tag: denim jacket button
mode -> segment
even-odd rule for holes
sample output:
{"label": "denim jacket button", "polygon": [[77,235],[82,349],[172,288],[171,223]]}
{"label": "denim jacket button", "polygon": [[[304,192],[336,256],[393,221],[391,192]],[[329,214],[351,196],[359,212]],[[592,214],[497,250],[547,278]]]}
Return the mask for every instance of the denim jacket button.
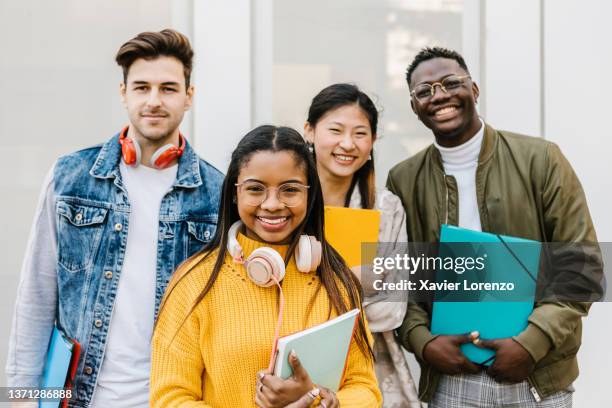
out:
{"label": "denim jacket button", "polygon": [[105,278],[109,280],[112,279],[113,275],[113,272],[111,271],[106,271],[105,274]]}
{"label": "denim jacket button", "polygon": [[117,225],[116,223],[114,227],[115,231],[117,231],[118,232],[122,230],[122,225],[121,223],[117,223]]}
{"label": "denim jacket button", "polygon": [[91,375],[93,372],[93,371],[92,367],[88,366],[87,365],[84,369],[84,373],[87,375]]}
{"label": "denim jacket button", "polygon": [[76,213],[75,220],[77,221],[81,221],[83,217],[84,216],[80,213],[78,213],[77,215]]}
{"label": "denim jacket button", "polygon": [[94,325],[98,328],[102,327],[103,323],[102,320],[98,319],[96,321],[95,319]]}

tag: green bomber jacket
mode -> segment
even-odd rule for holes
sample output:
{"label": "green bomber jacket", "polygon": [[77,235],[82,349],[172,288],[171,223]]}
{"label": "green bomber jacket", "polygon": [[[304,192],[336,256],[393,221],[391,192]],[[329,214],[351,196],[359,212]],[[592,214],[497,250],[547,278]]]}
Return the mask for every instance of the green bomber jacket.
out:
{"label": "green bomber jacket", "polygon": [[[597,242],[596,235],[582,187],[570,164],[555,144],[542,139],[497,130],[486,124],[476,174],[477,202],[483,231],[526,238],[543,242]],[[534,396],[543,398],[571,385],[578,375],[577,352],[581,343],[582,317],[587,315],[590,306],[588,302],[535,303],[526,330],[513,338],[527,350],[536,362],[536,367],[528,379]],[[445,173],[439,151],[433,145],[393,167],[388,174],[387,187],[400,198],[406,211],[408,235],[412,242],[438,242],[441,224],[458,225],[458,194],[456,180]],[[401,343],[415,355],[421,366],[421,376],[419,384],[419,397],[424,401],[431,401],[441,375],[423,359],[423,348],[435,337],[430,331],[431,304],[409,302],[406,316],[398,332]]]}

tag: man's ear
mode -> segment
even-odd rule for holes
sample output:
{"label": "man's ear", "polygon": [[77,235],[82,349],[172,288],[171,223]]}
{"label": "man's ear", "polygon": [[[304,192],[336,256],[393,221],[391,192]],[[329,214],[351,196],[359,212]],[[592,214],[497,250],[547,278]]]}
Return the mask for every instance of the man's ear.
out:
{"label": "man's ear", "polygon": [[304,136],[307,142],[313,144],[314,142],[314,130],[308,121],[307,120],[304,124]]}
{"label": "man's ear", "polygon": [[126,101],[125,97],[126,91],[126,84],[123,82],[121,82],[120,85],[119,90],[120,88],[120,97],[123,105],[126,106]]}
{"label": "man's ear", "polygon": [[186,89],[187,99],[185,103],[185,111],[188,111],[192,106],[193,101],[193,97],[195,89],[193,85],[191,85]]}
{"label": "man's ear", "polygon": [[415,113],[417,116],[418,118],[418,114],[415,108],[414,102],[412,98],[411,97],[410,103],[413,113]]}
{"label": "man's ear", "polygon": [[474,99],[476,103],[478,102],[479,92],[479,88],[476,82],[472,82],[472,91],[474,98]]}

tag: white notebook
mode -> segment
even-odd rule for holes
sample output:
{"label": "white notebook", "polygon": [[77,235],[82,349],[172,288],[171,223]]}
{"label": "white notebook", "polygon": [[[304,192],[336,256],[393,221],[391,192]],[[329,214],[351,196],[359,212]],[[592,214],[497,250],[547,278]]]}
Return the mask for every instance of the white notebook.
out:
{"label": "white notebook", "polygon": [[288,361],[289,354],[291,350],[295,351],[302,365],[306,370],[314,383],[334,391],[338,391],[344,373],[350,345],[359,315],[359,309],[354,309],[328,321],[297,333],[280,338],[278,342],[278,348],[274,374],[284,379],[290,377],[293,373]]}

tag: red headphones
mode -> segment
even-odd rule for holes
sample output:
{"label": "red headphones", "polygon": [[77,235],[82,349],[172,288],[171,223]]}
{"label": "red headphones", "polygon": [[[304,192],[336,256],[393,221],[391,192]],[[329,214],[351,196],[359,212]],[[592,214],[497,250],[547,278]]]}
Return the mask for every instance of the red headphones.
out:
{"label": "red headphones", "polygon": [[[179,147],[177,147],[172,144],[167,144],[157,149],[151,157],[150,162],[151,166],[157,169],[164,169],[171,165],[172,162],[181,156],[185,148],[185,141],[183,136],[179,132]],[[123,159],[126,164],[132,166],[138,166],[141,161],[141,149],[137,141],[132,137],[128,137],[128,127],[125,127],[120,134],[119,141],[121,148]]]}

